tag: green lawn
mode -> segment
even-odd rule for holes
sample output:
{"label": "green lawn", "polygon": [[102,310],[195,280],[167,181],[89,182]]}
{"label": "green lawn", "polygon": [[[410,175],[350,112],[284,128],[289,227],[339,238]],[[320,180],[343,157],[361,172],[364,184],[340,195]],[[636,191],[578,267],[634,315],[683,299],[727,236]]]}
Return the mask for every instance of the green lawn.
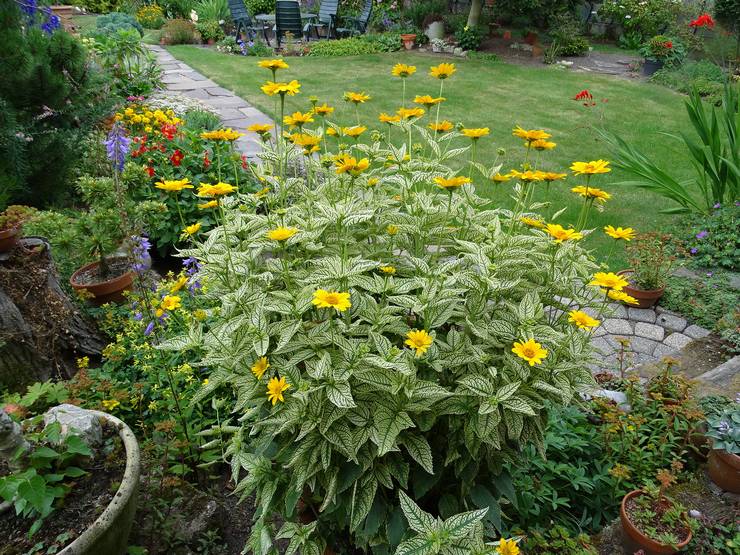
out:
{"label": "green lawn", "polygon": [[[438,94],[439,82],[427,75],[429,67],[443,61],[455,61],[459,71],[445,82],[443,118],[472,127],[490,127],[491,135],[480,140],[478,161],[492,162],[499,147],[507,149],[502,172],[521,164],[524,153],[523,143],[510,134],[514,126],[546,129],[558,144],[557,149],[542,154],[540,168],[565,172],[573,160],[610,159],[606,146],[591,128],[591,124],[603,124],[640,147],[680,177],[690,176],[690,164],[675,142],[662,133],[677,133],[688,125],[682,96],[660,86],[593,74],[570,72],[549,67],[527,67],[476,60],[444,60],[432,55],[402,52],[338,58],[301,57],[287,59],[291,67],[280,74],[282,80],[298,79],[302,84],[301,94],[287,100],[287,110],[306,110],[310,107],[308,96],[314,95],[336,107],[334,120],[343,125],[355,124],[354,109],[341,100],[344,91],[366,91],[373,99],[359,108],[362,121],[371,127],[385,128],[376,121],[379,112],[393,112],[401,103],[401,81],[390,76],[391,65],[401,62],[417,65],[419,71],[408,80],[407,98],[417,94]],[[172,54],[246,99],[268,114],[272,114],[273,101],[258,88],[270,77],[269,71],[256,67],[257,59],[230,55],[191,46],[173,46],[168,49]],[[669,206],[666,201],[643,190],[610,185],[627,177],[615,171],[605,176],[597,176],[593,184],[614,194],[603,213],[592,216],[589,226],[618,225],[648,230],[665,226],[670,216],[658,214],[660,208]],[[568,206],[562,220],[574,223],[581,205],[579,199],[568,189],[583,182],[571,176],[566,183],[555,184],[551,196],[556,208]],[[510,186],[482,182],[479,178],[478,191],[497,205],[510,205]],[[586,108],[571,98],[586,87],[599,99],[609,99],[595,108]],[[612,244],[599,232],[585,243],[604,255]],[[616,252],[613,261],[622,264],[623,258]]]}

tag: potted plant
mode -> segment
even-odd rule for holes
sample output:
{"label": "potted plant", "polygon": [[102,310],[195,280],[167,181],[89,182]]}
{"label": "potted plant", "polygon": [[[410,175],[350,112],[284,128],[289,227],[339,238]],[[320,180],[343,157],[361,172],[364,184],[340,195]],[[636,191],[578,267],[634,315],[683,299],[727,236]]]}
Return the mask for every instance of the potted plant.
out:
{"label": "potted plant", "polygon": [[32,214],[34,210],[28,207],[19,205],[11,205],[4,210],[0,215],[0,252],[7,252],[11,250],[16,246],[21,230],[23,222],[27,220]]}
{"label": "potted plant", "polygon": [[639,490],[634,490],[623,497],[620,510],[620,518],[625,537],[626,546],[633,552],[641,549],[646,553],[657,555],[669,555],[677,552],[691,542],[692,532],[684,506],[665,495],[665,491],[676,479],[668,470],[660,470],[657,475],[660,486],[650,484]]}
{"label": "potted plant", "polygon": [[648,76],[652,75],[665,66],[677,65],[682,61],[685,56],[685,49],[682,43],[670,37],[663,35],[656,35],[640,47],[639,52],[644,57],[643,73]]}
{"label": "potted plant", "polygon": [[219,22],[214,20],[206,20],[197,23],[195,27],[200,34],[203,41],[210,45],[212,45],[221,40],[226,36]]}
{"label": "potted plant", "polygon": [[737,404],[733,407],[727,408],[723,412],[708,417],[706,437],[712,442],[712,448],[709,453],[708,471],[712,481],[725,491],[740,493],[740,409]]}
{"label": "potted plant", "polygon": [[408,27],[402,31],[400,35],[402,41],[406,50],[409,50],[413,49],[417,37],[416,30],[412,27]]}
{"label": "potted plant", "polygon": [[638,301],[638,308],[648,308],[652,306],[663,296],[667,281],[676,258],[668,253],[668,244],[671,238],[670,236],[652,232],[637,235],[627,248],[628,257],[631,265],[630,269],[623,270],[617,273],[628,279],[629,284],[624,287],[623,291]]}
{"label": "potted plant", "polygon": [[422,26],[424,33],[429,39],[431,41],[435,39],[443,39],[445,31],[444,20],[440,14],[433,13],[426,16],[423,21]]}

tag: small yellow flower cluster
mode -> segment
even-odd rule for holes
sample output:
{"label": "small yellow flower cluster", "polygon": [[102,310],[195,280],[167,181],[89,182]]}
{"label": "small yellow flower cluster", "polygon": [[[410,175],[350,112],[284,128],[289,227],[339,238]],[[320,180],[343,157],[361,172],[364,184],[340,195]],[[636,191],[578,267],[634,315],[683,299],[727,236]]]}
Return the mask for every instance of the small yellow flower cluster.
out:
{"label": "small yellow flower cluster", "polygon": [[118,112],[114,116],[114,120],[122,123],[133,133],[141,133],[154,134],[159,133],[162,125],[177,125],[183,122],[181,119],[175,116],[175,112],[171,109],[164,110],[158,109],[152,110],[145,105],[135,104],[129,104],[126,108]]}

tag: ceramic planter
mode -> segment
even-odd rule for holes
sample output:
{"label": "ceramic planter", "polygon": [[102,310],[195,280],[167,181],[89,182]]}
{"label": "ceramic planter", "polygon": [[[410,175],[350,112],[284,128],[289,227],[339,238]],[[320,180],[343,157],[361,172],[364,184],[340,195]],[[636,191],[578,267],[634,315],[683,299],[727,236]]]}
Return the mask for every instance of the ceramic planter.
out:
{"label": "ceramic planter", "polygon": [[620,518],[626,541],[626,547],[632,552],[642,549],[645,555],[671,555],[681,550],[691,541],[692,535],[690,530],[687,525],[688,536],[675,547],[659,543],[646,536],[639,530],[634,525],[629,519],[626,510],[626,505],[629,500],[644,493],[640,490],[636,490],[625,495],[622,501],[620,509]]}
{"label": "ceramic planter", "polygon": [[18,237],[20,230],[20,226],[9,229],[0,231],[0,252],[7,252],[13,249],[17,243]]}
{"label": "ceramic planter", "polygon": [[[647,308],[651,307],[664,295],[665,287],[653,290],[643,290],[629,285],[623,288],[624,292],[633,297],[638,301],[637,307],[642,308]],[[618,271],[618,275],[625,277],[629,280],[629,276],[633,273],[633,269]],[[636,305],[628,305],[632,307]]]}
{"label": "ceramic planter", "polygon": [[427,27],[425,31],[426,36],[428,37],[430,41],[434,39],[440,39],[444,38],[444,23],[441,21],[432,21]]}
{"label": "ceramic planter", "polygon": [[643,67],[643,74],[647,76],[651,76],[659,70],[663,68],[664,64],[661,60],[651,60],[645,59]]}
{"label": "ceramic planter", "polygon": [[740,494],[740,456],[729,453],[725,450],[713,449],[709,452],[708,465],[708,470],[710,477],[714,483],[722,489],[733,493]]}
{"label": "ceramic planter", "polygon": [[131,270],[103,282],[87,283],[80,283],[80,276],[91,269],[99,267],[99,262],[93,262],[78,269],[70,278],[70,285],[77,291],[85,291],[93,296],[92,303],[98,306],[110,302],[120,302],[124,300],[123,292],[132,290],[134,274]]}
{"label": "ceramic planter", "polygon": [[400,34],[401,38],[406,49],[409,50],[413,49],[416,38],[416,34]]}
{"label": "ceramic planter", "polygon": [[100,411],[91,411],[114,426],[117,430],[126,452],[126,466],[121,483],[113,499],[91,526],[89,527],[69,545],[59,552],[59,555],[122,555],[127,552],[129,535],[136,510],[140,473],[140,455],[138,443],[133,433],[125,423],[116,417]]}

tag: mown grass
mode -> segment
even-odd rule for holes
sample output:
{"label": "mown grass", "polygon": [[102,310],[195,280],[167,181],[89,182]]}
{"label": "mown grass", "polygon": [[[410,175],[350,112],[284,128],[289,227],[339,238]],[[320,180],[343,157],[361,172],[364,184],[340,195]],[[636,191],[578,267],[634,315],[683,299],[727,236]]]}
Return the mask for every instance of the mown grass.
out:
{"label": "mown grass", "polygon": [[[440,82],[427,75],[429,67],[443,61],[455,61],[459,71],[445,82],[442,117],[472,127],[490,127],[491,135],[480,140],[477,159],[492,164],[498,148],[506,149],[502,171],[517,167],[524,158],[523,142],[511,135],[512,127],[543,128],[552,134],[558,148],[540,155],[541,169],[565,172],[573,160],[609,159],[609,150],[593,126],[602,127],[627,139],[682,179],[691,174],[690,164],[678,142],[665,136],[688,126],[683,97],[665,88],[647,83],[587,73],[578,73],[547,67],[526,67],[480,60],[444,60],[430,54],[404,52],[337,58],[289,58],[290,69],[281,71],[279,79],[298,79],[302,84],[301,94],[287,99],[285,112],[310,108],[308,97],[314,95],[336,107],[333,120],[343,125],[356,124],[354,108],[341,100],[345,91],[366,91],[373,99],[359,107],[360,120],[371,128],[386,129],[376,120],[379,112],[393,112],[401,105],[401,80],[390,75],[391,68],[397,61],[418,66],[418,72],[408,79],[407,100],[417,94],[438,94]],[[603,257],[611,250],[612,242],[599,231],[606,224],[628,226],[644,231],[666,227],[669,217],[658,212],[669,205],[664,199],[643,190],[611,184],[628,177],[616,171],[597,178],[592,183],[614,195],[601,212],[593,214],[588,225],[598,229],[584,244]],[[269,71],[256,67],[257,59],[223,54],[214,50],[182,45],[168,48],[172,54],[250,102],[267,114],[273,115],[273,100],[262,93],[259,88],[270,76]],[[581,206],[581,199],[570,192],[570,188],[583,182],[571,176],[566,182],[552,185],[550,196],[554,209],[567,208],[560,221],[574,224]],[[478,176],[478,191],[495,205],[510,206],[510,186],[487,183]],[[598,107],[587,108],[571,98],[582,89],[589,89],[599,101]],[[614,266],[625,264],[620,248],[611,257]],[[461,137],[460,146],[468,143]]]}

